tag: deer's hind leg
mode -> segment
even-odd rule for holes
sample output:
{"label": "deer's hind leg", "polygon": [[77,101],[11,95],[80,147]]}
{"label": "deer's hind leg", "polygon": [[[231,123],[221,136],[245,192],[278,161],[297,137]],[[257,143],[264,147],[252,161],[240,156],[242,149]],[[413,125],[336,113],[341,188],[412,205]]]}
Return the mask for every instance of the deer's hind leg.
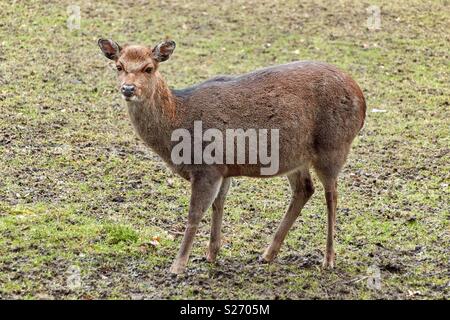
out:
{"label": "deer's hind leg", "polygon": [[327,236],[326,249],[323,264],[323,268],[334,268],[335,262],[335,253],[334,244],[336,221],[337,198],[338,194],[337,189],[337,182],[339,173],[345,162],[348,153],[349,147],[333,152],[329,152],[321,157],[319,157],[320,161],[314,164],[314,168],[324,187],[327,210]]}
{"label": "deer's hind leg", "polygon": [[324,186],[325,192],[325,197],[327,209],[327,233],[326,250],[323,262],[323,268],[334,268],[335,260],[335,254],[334,243],[336,223],[336,219],[337,197],[338,196],[337,189],[337,178],[326,176],[321,179]]}
{"label": "deer's hind leg", "polygon": [[272,261],[276,256],[289,230],[290,230],[296,219],[299,215],[303,207],[313,194],[314,190],[313,183],[308,169],[302,169],[288,175],[288,179],[292,190],[292,196],[289,207],[276,232],[271,243],[265,251],[262,258],[267,262]]}

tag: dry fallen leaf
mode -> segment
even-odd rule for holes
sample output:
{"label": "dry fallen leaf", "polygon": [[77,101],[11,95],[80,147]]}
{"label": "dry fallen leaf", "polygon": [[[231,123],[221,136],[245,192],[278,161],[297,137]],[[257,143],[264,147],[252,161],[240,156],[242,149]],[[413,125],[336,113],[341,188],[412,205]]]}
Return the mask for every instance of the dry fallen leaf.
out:
{"label": "dry fallen leaf", "polygon": [[145,254],[148,253],[149,250],[155,250],[160,244],[160,236],[153,236],[151,240],[149,242],[143,243],[139,246],[139,251]]}
{"label": "dry fallen leaf", "polygon": [[413,297],[411,296],[421,295],[421,292],[419,291],[408,290],[408,296],[409,296]]}
{"label": "dry fallen leaf", "polygon": [[160,237],[158,236],[154,236],[150,242],[151,245],[155,247],[159,246],[160,244]]}

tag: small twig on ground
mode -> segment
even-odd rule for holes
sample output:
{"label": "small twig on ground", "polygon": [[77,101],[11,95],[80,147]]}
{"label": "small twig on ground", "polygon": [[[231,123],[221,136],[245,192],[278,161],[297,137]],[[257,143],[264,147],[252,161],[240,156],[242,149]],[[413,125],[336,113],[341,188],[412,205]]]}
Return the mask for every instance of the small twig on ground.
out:
{"label": "small twig on ground", "polygon": [[352,283],[357,283],[370,277],[368,276],[363,276],[365,277],[357,278],[356,278],[345,283],[349,284]]}

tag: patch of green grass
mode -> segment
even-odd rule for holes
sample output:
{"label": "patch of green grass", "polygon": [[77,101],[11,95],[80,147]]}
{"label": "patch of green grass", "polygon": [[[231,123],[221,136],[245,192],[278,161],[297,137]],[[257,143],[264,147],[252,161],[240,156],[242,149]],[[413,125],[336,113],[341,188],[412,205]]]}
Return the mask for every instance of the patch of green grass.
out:
{"label": "patch of green grass", "polygon": [[107,234],[107,242],[110,244],[129,243],[133,243],[137,241],[139,237],[138,236],[137,232],[135,230],[128,226],[122,225],[108,225],[105,227],[105,231]]}

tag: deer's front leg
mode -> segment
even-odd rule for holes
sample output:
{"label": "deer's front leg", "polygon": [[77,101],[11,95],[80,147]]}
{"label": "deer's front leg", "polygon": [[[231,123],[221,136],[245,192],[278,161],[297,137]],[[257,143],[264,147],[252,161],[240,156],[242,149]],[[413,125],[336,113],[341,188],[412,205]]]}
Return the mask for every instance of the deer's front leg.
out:
{"label": "deer's front leg", "polygon": [[207,255],[207,260],[210,262],[214,262],[221,245],[221,229],[223,217],[224,204],[226,196],[231,184],[231,178],[224,178],[222,182],[218,193],[212,205],[212,212],[211,227],[210,240]]}
{"label": "deer's front leg", "polygon": [[218,193],[222,180],[222,176],[216,170],[205,170],[201,172],[196,172],[191,175],[191,196],[188,220],[185,232],[179,252],[170,269],[170,273],[180,274],[185,270],[189,257],[196,232],[203,215],[211,205]]}

